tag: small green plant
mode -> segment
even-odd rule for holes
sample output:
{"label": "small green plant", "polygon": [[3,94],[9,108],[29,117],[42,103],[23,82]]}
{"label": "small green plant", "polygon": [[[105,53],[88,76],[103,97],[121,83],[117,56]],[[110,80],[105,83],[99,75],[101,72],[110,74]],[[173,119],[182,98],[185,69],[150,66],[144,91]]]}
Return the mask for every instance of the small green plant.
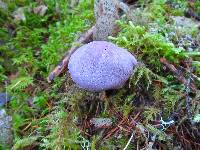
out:
{"label": "small green plant", "polygon": [[135,85],[139,84],[137,83],[139,82],[143,82],[141,83],[146,84],[147,91],[149,89],[150,85],[151,85],[153,80],[157,79],[161,82],[165,83],[165,85],[168,81],[164,78],[154,73],[150,69],[146,67],[142,64],[139,64],[135,67],[134,72],[131,78],[131,83]]}
{"label": "small green plant", "polygon": [[169,43],[162,34],[158,33],[153,33],[149,32],[147,28],[133,25],[133,23],[129,21],[128,23],[126,22],[119,22],[120,27],[121,26],[122,30],[118,35],[116,38],[112,37],[109,38],[117,44],[128,49],[137,55],[139,60],[145,60],[145,64],[146,64],[155,70],[160,71],[161,64],[159,59],[162,57],[166,57],[167,58],[171,61],[178,62],[179,59],[185,57],[183,53],[183,49],[176,48],[174,44],[173,43]]}
{"label": "small green plant", "polygon": [[145,118],[145,121],[148,122],[156,119],[157,115],[159,115],[160,111],[159,109],[151,107],[146,107],[143,114],[144,114]]}
{"label": "small green plant", "polygon": [[78,136],[79,138],[80,134],[78,130],[74,125],[73,127],[73,120],[70,116],[70,114],[68,114],[65,112],[61,110],[62,111],[56,111],[49,116],[49,124],[50,134],[46,137],[42,139],[43,143],[41,146],[47,149],[50,148],[55,147],[53,148],[57,150],[64,149],[80,149],[81,145],[79,145]]}
{"label": "small green plant", "polygon": [[25,76],[27,77],[21,77],[14,80],[13,80],[11,84],[7,87],[8,91],[14,91],[19,92],[23,90],[29,86],[29,85],[33,85],[33,78],[31,77]]}
{"label": "small green plant", "polygon": [[30,146],[31,147],[35,145],[37,145],[36,139],[37,141],[38,137],[33,137],[35,136],[31,137],[26,137],[22,139],[18,139],[14,146],[13,145],[13,150],[19,150],[24,149]]}
{"label": "small green plant", "polygon": [[170,139],[171,138],[167,135],[166,134],[165,132],[161,131],[155,127],[149,124],[147,124],[146,127],[148,130],[156,136],[157,136],[159,140],[164,141],[166,141]]}

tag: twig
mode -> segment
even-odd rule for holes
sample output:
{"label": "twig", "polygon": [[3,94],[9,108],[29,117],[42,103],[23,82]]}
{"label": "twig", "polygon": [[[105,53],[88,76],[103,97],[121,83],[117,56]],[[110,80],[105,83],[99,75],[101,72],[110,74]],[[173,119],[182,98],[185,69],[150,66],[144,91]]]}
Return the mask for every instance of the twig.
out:
{"label": "twig", "polygon": [[104,138],[104,139],[108,139],[109,137],[113,135],[119,130],[119,126],[122,125],[126,122],[126,118],[124,118],[117,124],[119,125],[110,130]]}
{"label": "twig", "polygon": [[[181,74],[180,73],[175,67],[175,66],[171,64],[164,58],[160,58],[160,62],[162,63],[167,67],[173,72],[177,79],[185,85],[187,85],[187,81],[183,75]],[[197,90],[194,84],[192,83],[191,82],[188,86],[192,91],[196,92]]]}
{"label": "twig", "polygon": [[131,136],[124,149],[122,150],[126,150],[133,138],[134,134],[134,132],[132,132]]}
{"label": "twig", "polygon": [[190,90],[189,86],[191,81],[191,75],[193,68],[189,68],[189,74],[186,85],[185,84],[186,92],[186,108],[188,117],[192,125],[193,124],[194,124],[192,120],[192,114],[190,110],[190,98],[189,94]]}
{"label": "twig", "polygon": [[55,78],[56,77],[60,75],[67,67],[67,66],[69,59],[74,52],[79,48],[80,44],[86,43],[91,39],[93,32],[95,26],[92,26],[83,36],[78,39],[76,43],[77,43],[74,47],[73,45],[64,56],[64,57],[60,62],[53,70],[49,75],[47,79],[49,81],[47,82],[52,82]]}
{"label": "twig", "polygon": [[[191,77],[198,81],[200,81],[200,78],[192,73],[191,72]],[[188,73],[190,73],[187,69],[181,66],[180,67],[179,65],[180,69],[182,69]]]}

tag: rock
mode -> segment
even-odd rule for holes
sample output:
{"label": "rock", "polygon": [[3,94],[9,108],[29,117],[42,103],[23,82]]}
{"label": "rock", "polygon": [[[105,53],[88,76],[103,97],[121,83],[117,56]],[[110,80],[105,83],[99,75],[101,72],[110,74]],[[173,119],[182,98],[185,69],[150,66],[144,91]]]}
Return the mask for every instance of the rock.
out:
{"label": "rock", "polygon": [[5,110],[3,109],[1,109],[0,112],[0,145],[2,145],[10,147],[12,144],[13,137],[12,133],[11,126],[12,117],[7,115]]}
{"label": "rock", "polygon": [[76,50],[72,55],[69,61],[68,68],[73,81],[80,87],[89,91],[102,91],[110,89],[117,89],[122,87],[129,78],[132,75],[134,66],[137,64],[137,61],[133,55],[126,50],[117,46],[114,44],[109,42],[103,41],[94,41],[84,45]]}
{"label": "rock", "polygon": [[3,9],[5,12],[8,8],[8,7],[6,3],[1,0],[0,1],[0,9]]}
{"label": "rock", "polygon": [[14,10],[13,15],[15,21],[22,21],[20,20],[24,21],[26,20],[26,18],[24,12],[24,8],[22,7],[18,8],[15,12]]}
{"label": "rock", "polygon": [[199,22],[194,20],[193,19],[180,16],[173,16],[171,17],[174,22],[176,26],[181,28],[182,27],[190,29],[193,28],[198,28],[199,24]]}
{"label": "rock", "polygon": [[48,6],[43,5],[39,5],[41,6],[38,6],[34,8],[33,7],[33,11],[35,14],[39,14],[40,16],[44,16],[48,8],[46,7]]}
{"label": "rock", "polygon": [[105,127],[110,126],[111,126],[113,122],[112,121],[110,118],[92,118],[90,121],[91,125],[92,124],[97,128]]}
{"label": "rock", "polygon": [[11,98],[8,94],[4,93],[0,93],[0,108],[2,106],[11,100]]}
{"label": "rock", "polygon": [[119,28],[116,23],[116,20],[119,20],[120,16],[120,10],[124,11],[124,12],[128,13],[129,9],[129,7],[124,3],[117,0],[95,0],[94,5],[94,14],[96,21],[95,27],[93,31],[93,40],[95,40],[102,41],[107,40],[108,36],[114,36],[119,30]]}

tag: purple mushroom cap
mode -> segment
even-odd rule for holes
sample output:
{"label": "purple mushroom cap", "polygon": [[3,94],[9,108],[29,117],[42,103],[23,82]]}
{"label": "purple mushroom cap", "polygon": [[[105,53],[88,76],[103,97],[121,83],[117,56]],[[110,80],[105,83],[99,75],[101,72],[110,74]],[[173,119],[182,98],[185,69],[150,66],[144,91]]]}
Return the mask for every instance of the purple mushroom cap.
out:
{"label": "purple mushroom cap", "polygon": [[94,41],[84,45],[76,50],[72,55],[70,58],[68,65],[69,72],[71,76],[73,81],[80,87],[89,91],[101,91],[111,89],[117,89],[122,87],[132,74],[133,72],[134,67],[137,63],[137,61],[134,56],[125,49],[119,47],[112,43],[104,41]]}

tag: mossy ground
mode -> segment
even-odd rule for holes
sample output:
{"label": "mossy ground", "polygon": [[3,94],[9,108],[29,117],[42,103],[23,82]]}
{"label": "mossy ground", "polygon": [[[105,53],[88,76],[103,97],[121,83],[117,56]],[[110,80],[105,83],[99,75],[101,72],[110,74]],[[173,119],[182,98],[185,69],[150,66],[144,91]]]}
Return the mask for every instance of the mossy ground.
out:
{"label": "mossy ground", "polygon": [[[106,93],[91,93],[78,89],[71,80],[67,73],[62,76],[57,78],[53,84],[49,84],[46,79],[48,75],[77,38],[85,31],[93,25],[95,21],[93,14],[93,0],[80,0],[78,5],[72,6],[72,1],[64,0],[57,1],[47,0],[42,1],[22,0],[8,1],[8,10],[0,10],[0,77],[1,91],[7,92],[12,96],[12,100],[6,107],[7,112],[12,116],[12,128],[14,136],[13,145],[14,149],[93,149],[123,149],[133,134],[133,138],[127,149],[147,148],[164,149],[194,149],[200,146],[199,136],[200,108],[200,80],[200,58],[199,50],[200,42],[200,38],[199,29],[194,27],[188,28],[184,27],[180,28],[175,25],[171,16],[184,16],[184,11],[191,7],[197,14],[200,13],[200,3],[175,0],[170,1],[160,0],[146,1],[140,0],[134,5],[138,8],[133,12],[118,21],[121,30],[116,37],[109,37],[109,40],[118,45],[127,49],[135,55],[140,63],[135,69],[134,74],[124,87],[120,90],[106,91]],[[165,58],[180,71],[179,73],[184,76],[187,81],[192,78],[190,82],[194,84],[196,91],[192,91],[187,84],[180,82],[175,74],[161,62],[161,58]],[[112,126],[95,128],[90,122],[90,118],[111,118],[113,123]],[[14,21],[11,13],[19,7],[23,7],[26,19],[25,21]],[[32,8],[41,4],[47,5],[48,9],[44,16],[33,13]],[[188,110],[186,100],[189,96],[190,100],[190,106]],[[5,149],[6,145],[1,145],[0,149]],[[192,40],[188,41],[186,37],[190,36]],[[193,52],[187,52],[192,49]]]}

